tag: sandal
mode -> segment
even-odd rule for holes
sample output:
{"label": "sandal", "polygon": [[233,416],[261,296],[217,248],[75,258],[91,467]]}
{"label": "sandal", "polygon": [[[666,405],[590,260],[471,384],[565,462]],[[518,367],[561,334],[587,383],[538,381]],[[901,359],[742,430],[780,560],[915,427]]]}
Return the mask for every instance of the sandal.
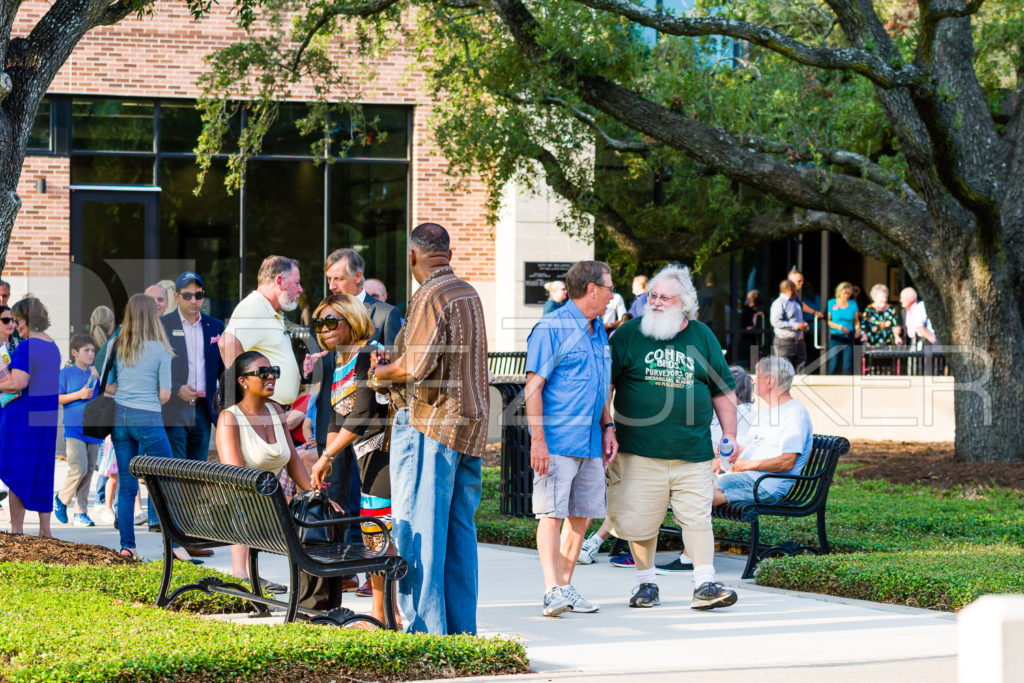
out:
{"label": "sandal", "polygon": [[176,559],[183,562],[187,562],[198,565],[203,564],[203,560],[198,560],[193,558],[189,555],[188,551],[181,547],[174,547],[172,551]]}
{"label": "sandal", "polygon": [[120,548],[120,556],[138,560],[138,555],[136,550],[131,548]]}

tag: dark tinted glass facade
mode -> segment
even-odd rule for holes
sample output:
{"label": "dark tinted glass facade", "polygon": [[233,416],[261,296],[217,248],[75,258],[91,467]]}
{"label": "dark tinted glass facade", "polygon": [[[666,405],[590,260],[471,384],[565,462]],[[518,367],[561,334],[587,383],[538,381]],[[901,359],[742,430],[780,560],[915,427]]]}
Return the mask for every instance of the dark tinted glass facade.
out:
{"label": "dark tinted glass facade", "polygon": [[[295,122],[309,113],[306,103],[282,104],[279,121],[269,131],[260,154],[250,159],[243,188],[231,194],[225,189],[226,157],[216,159],[202,187],[198,188],[194,149],[202,123],[192,101],[52,96],[40,110],[33,132],[33,153],[70,154],[72,194],[72,327],[83,329],[94,306],[122,307],[126,297],[159,280],[173,280],[182,270],[193,269],[205,278],[209,314],[226,318],[240,298],[255,287],[256,274],[263,258],[274,253],[298,259],[310,309],[325,295],[323,262],[328,252],[339,247],[356,247],[367,261],[366,276],[384,280],[395,303],[407,297],[406,238],[408,227],[410,107],[366,106],[362,112],[374,133],[354,133],[350,115],[336,115],[327,122],[332,139],[353,139],[347,155],[322,164],[313,158],[314,135],[301,135]],[[244,110],[231,122],[235,139],[247,123]],[[299,322],[303,307],[289,315]]]}

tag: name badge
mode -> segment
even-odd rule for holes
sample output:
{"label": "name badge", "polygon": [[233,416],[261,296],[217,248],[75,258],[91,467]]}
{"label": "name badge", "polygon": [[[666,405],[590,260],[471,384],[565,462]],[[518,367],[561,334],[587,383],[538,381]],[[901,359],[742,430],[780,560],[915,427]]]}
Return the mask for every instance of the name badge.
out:
{"label": "name badge", "polygon": [[185,336],[184,330],[178,329],[172,331],[172,335],[178,337],[178,336],[182,337]]}

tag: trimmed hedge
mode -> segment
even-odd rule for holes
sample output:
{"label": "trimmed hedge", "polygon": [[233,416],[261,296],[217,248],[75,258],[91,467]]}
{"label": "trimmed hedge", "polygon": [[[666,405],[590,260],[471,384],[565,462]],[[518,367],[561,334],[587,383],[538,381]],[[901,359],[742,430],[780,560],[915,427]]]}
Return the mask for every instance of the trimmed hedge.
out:
{"label": "trimmed hedge", "polygon": [[[410,635],[383,631],[371,632],[300,624],[278,625],[239,625],[151,607],[155,589],[150,592],[153,576],[160,577],[157,562],[127,567],[64,567],[27,563],[2,563],[0,571],[0,679],[14,681],[204,681],[342,678],[398,680],[523,672],[529,669],[524,647],[518,641],[462,636]],[[197,592],[198,600],[185,606],[213,612],[225,606]]]}
{"label": "trimmed hedge", "polygon": [[[112,599],[133,603],[153,604],[160,586],[162,562],[144,562],[112,566],[70,565],[20,563],[0,563],[0,585],[36,586],[67,589],[74,592],[89,591],[102,593]],[[198,591],[190,591],[177,598],[171,610],[204,614],[237,613],[252,610],[248,602],[225,595],[211,595]],[[205,576],[215,576],[226,581],[239,582],[236,578],[216,570],[185,563],[176,563],[172,577],[172,588],[197,581]]]}
{"label": "trimmed hedge", "polygon": [[[829,539],[836,552],[878,552],[944,548],[951,544],[1015,544],[1024,538],[1024,492],[1010,489],[934,489],[922,486],[894,484],[879,480],[859,482],[850,477],[838,476],[831,485],[827,516]],[[536,520],[504,517],[499,514],[500,472],[498,468],[485,468],[483,474],[483,499],[475,517],[480,541],[535,549]],[[770,517],[761,520],[761,541],[766,546],[790,539],[809,545],[817,545],[815,517],[795,519]],[[749,524],[716,520],[714,524],[716,538],[749,539]]]}
{"label": "trimmed hedge", "polygon": [[[837,477],[831,486],[827,509],[827,528],[830,542],[836,552],[901,552],[909,550],[941,549],[958,544],[987,545],[1019,545],[1024,536],[1024,491],[997,488],[977,489],[962,487],[945,490],[915,485],[903,485],[877,480],[859,482],[849,477]],[[797,519],[765,518],[761,524],[761,541],[766,546],[788,539],[816,546],[815,517]],[[715,521],[716,537],[749,539],[749,525],[732,522]]]}
{"label": "trimmed hedge", "polygon": [[888,553],[864,553],[820,556],[804,555],[794,557],[766,559],[759,566],[755,582],[760,585],[947,611],[958,611],[982,595],[993,593],[1024,593],[1024,548],[1006,546],[966,547],[952,549]]}

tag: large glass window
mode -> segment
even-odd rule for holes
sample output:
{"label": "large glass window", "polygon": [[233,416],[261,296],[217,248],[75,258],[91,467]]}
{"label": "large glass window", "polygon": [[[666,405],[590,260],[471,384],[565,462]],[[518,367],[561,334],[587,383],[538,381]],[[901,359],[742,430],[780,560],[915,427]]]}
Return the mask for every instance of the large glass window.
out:
{"label": "large glass window", "polygon": [[28,150],[46,151],[50,151],[52,148],[51,136],[52,104],[49,97],[44,97],[41,101],[31,129],[27,145]]}
{"label": "large glass window", "polygon": [[227,165],[222,161],[215,162],[208,172],[200,195],[195,195],[197,167],[192,158],[168,158],[160,162],[160,201],[159,226],[160,277],[172,280],[186,269],[195,271],[203,278],[208,301],[203,311],[222,319],[229,316],[238,298],[239,286],[239,196],[226,194],[223,183]]}
{"label": "large glass window", "polygon": [[72,150],[118,151],[154,151],[154,104],[150,101],[135,101],[106,98],[88,99],[75,98],[72,103]]}
{"label": "large glass window", "polygon": [[406,301],[406,248],[408,172],[405,164],[344,163],[334,165],[331,170],[331,217],[328,235],[329,250],[348,246],[360,252],[366,262],[365,276],[382,280],[388,289],[390,302]]}
{"label": "large glass window", "polygon": [[325,256],[323,246],[324,225],[323,168],[310,161],[301,162],[256,160],[248,166],[245,194],[246,209],[245,262],[245,291],[254,289],[259,268],[264,258],[270,255],[282,255],[299,261],[303,288],[306,294],[297,311],[286,314],[294,321],[299,321],[306,304],[312,310],[323,297],[323,263]]}
{"label": "large glass window", "polygon": [[[195,107],[195,102],[188,100],[166,100],[160,102],[160,151],[175,153],[193,153],[202,128],[201,114]],[[230,118],[227,138],[224,143],[224,149],[232,149],[236,145],[241,126],[240,113]]]}
{"label": "large glass window", "polygon": [[[408,155],[409,135],[409,110],[404,107],[395,107],[367,105],[362,108],[366,125],[366,129],[349,150],[346,156],[353,157],[405,159]],[[337,140],[349,140],[353,134],[351,117],[343,116],[334,128],[334,135]]]}
{"label": "large glass window", "polygon": [[149,156],[139,157],[75,155],[71,159],[71,183],[77,185],[89,184],[102,185],[140,185],[149,186],[153,184],[153,158]]}
{"label": "large glass window", "polygon": [[[95,245],[128,244],[134,252],[144,248],[145,276],[122,287],[118,298],[156,279],[170,279],[190,268],[204,276],[210,315],[227,318],[240,297],[255,288],[257,270],[265,256],[278,253],[299,260],[307,314],[325,296],[323,261],[328,251],[341,247],[357,248],[367,261],[366,275],[384,280],[394,302],[407,297],[406,246],[408,219],[410,108],[375,105],[364,107],[369,129],[347,155],[331,164],[314,162],[310,144],[317,134],[301,136],[294,123],[310,111],[307,103],[282,103],[278,120],[268,133],[259,154],[249,161],[243,190],[230,195],[224,187],[227,156],[216,157],[198,195],[194,150],[202,123],[194,102],[53,96],[54,103],[36,119],[38,144],[70,151],[73,198],[88,199],[130,221],[134,204],[124,204],[126,195],[145,197],[146,221],[123,243],[116,233],[129,223],[110,220],[111,230],[102,229],[101,210],[83,203],[76,215],[91,232],[73,246],[75,258],[95,259]],[[331,123],[336,136],[350,136],[352,125],[347,116],[332,114]],[[224,151],[232,150],[246,120],[243,112],[235,119]],[[302,308],[288,316],[298,323],[304,317]],[[53,141],[44,135],[44,129],[58,131]],[[58,125],[51,125],[51,109]]]}

